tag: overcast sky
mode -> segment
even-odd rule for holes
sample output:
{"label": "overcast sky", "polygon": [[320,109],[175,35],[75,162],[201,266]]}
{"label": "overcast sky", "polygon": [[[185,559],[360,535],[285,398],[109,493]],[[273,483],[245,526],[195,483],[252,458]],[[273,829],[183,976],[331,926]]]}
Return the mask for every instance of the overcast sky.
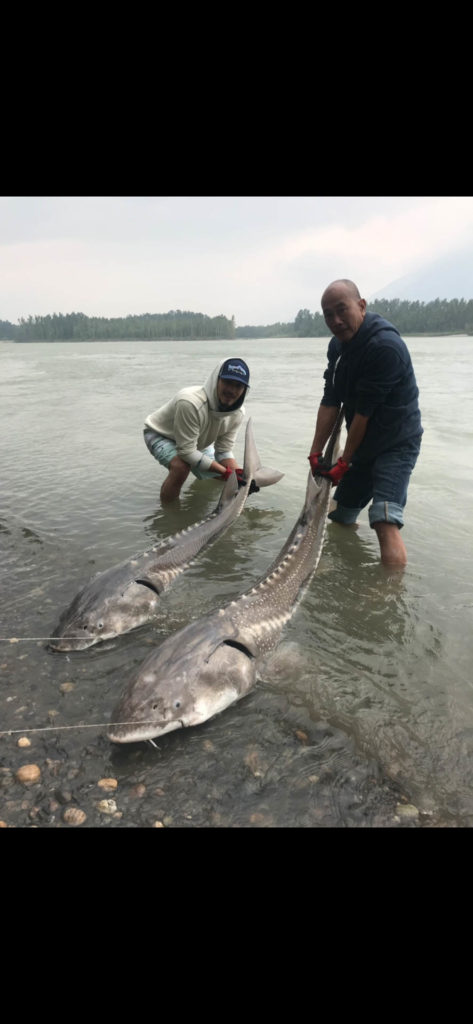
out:
{"label": "overcast sky", "polygon": [[320,312],[320,297],[327,284],[339,277],[354,279],[366,300],[392,281],[470,243],[473,237],[473,197],[233,196],[144,196],[0,197],[0,319],[17,323],[22,316],[77,312],[109,318],[146,313],[167,313],[171,308],[235,318],[237,326],[293,321],[300,308]]}

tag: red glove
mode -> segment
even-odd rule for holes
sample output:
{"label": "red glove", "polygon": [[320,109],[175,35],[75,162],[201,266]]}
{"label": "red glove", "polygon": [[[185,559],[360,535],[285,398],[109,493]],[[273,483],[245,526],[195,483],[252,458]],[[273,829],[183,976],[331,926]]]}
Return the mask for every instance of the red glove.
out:
{"label": "red glove", "polygon": [[225,483],[231,475],[233,471],[233,469],[229,467],[226,467],[223,473],[220,473],[220,477]]}
{"label": "red glove", "polygon": [[349,464],[344,459],[340,457],[334,465],[329,470],[320,468],[316,471],[322,476],[330,478],[333,484],[337,485],[341,480],[349,468]]}
{"label": "red glove", "polygon": [[319,471],[319,466],[323,464],[322,456],[322,452],[316,452],[309,455],[308,458],[311,468],[313,474]]}
{"label": "red glove", "polygon": [[[246,478],[244,476],[244,469],[236,467],[235,472],[237,477],[238,487],[246,486],[247,482]],[[259,492],[260,488],[256,484],[254,480],[251,480],[249,491],[248,493],[250,494]],[[222,478],[225,482],[231,474],[232,470],[227,467],[224,474],[220,474]]]}

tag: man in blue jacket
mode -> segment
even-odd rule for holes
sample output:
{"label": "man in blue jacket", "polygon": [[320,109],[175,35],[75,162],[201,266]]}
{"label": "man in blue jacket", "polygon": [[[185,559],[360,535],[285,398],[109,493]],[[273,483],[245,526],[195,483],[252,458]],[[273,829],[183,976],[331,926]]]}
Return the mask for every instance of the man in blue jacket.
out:
{"label": "man in blue jacket", "polygon": [[[402,568],[407,562],[406,548],[400,534],[410,475],[418,458],[423,430],[418,402],[418,389],[409,352],[397,329],[378,314],[367,312],[367,304],[352,281],[342,278],[331,283],[322,294],[321,304],[325,322],[333,335],[328,346],[328,366],[324,373],[325,383],[309,457],[313,473],[328,476],[337,487],[333,494],[338,506],[328,515],[333,521],[346,525],[355,524],[361,510],[372,500],[368,519],[378,538],[382,564]],[[347,435],[344,452],[333,467],[325,465],[322,458],[323,448],[330,435],[342,402],[344,407]]]}

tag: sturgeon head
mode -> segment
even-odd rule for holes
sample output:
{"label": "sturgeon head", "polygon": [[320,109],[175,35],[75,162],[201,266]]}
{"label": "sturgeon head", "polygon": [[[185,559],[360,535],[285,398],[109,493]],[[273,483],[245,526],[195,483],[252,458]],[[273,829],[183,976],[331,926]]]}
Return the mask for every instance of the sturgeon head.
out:
{"label": "sturgeon head", "polygon": [[114,711],[108,735],[113,742],[124,743],[150,739],[179,728],[198,725],[217,714],[242,697],[254,686],[256,679],[256,652],[235,640],[232,627],[221,630],[213,614],[185,627],[167,639],[156,651],[151,653],[132,677]]}
{"label": "sturgeon head", "polygon": [[199,553],[217,540],[242,512],[248,496],[255,489],[273,484],[282,479],[283,473],[262,466],[256,447],[250,417],[245,431],[244,482],[239,484],[234,472],[225,483],[216,508],[204,519],[166,539],[152,548],[94,576],[79,592],[62,615],[49,641],[49,648],[60,652],[83,650],[101,641],[113,639],[151,621],[158,614],[161,596],[177,576],[191,564]]}
{"label": "sturgeon head", "polygon": [[201,724],[247,694],[255,684],[262,659],[277,646],[284,626],[291,617],[320,560],[330,502],[331,481],[321,477],[316,478],[309,472],[303,510],[280,553],[256,585],[218,610],[195,621],[169,637],[149,655],[130,680],[112,714],[107,737],[114,743],[125,743],[152,739],[179,728]]}
{"label": "sturgeon head", "polygon": [[140,578],[140,572],[133,575],[133,559],[98,574],[79,592],[60,618],[48,645],[52,650],[62,652],[85,650],[98,642],[112,639],[150,621],[157,614],[161,592],[164,588],[164,582],[158,578],[152,579]]}

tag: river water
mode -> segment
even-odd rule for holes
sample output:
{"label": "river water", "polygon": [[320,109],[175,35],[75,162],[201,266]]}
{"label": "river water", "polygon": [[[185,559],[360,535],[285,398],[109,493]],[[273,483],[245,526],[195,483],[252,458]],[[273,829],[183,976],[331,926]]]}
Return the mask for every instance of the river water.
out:
{"label": "river water", "polygon": [[[256,688],[247,697],[199,727],[171,733],[156,742],[116,746],[106,738],[107,723],[124,685],[152,648],[176,630],[248,589],[263,573],[281,549],[303,506],[308,468],[307,458],[322,390],[327,339],[275,339],[214,342],[0,343],[0,433],[2,440],[0,526],[1,574],[0,705],[0,819],[6,827],[81,828],[141,827],[200,828],[375,828],[470,827],[473,823],[473,546],[470,539],[473,502],[473,341],[472,337],[408,338],[420,391],[424,433],[422,450],[410,484],[403,534],[410,562],[402,575],[380,567],[377,541],[364,510],[357,532],[329,524],[320,565]],[[209,514],[218,502],[220,483],[188,479],[178,504],[161,510],[158,493],[164,474],[141,440],[143,419],[182,386],[203,383],[218,360],[236,353],[249,362],[252,384],[246,406],[262,463],[285,473],[280,483],[250,496],[241,517],[166,591],[156,621],[114,641],[72,654],[53,653],[46,647],[61,612],[88,578]],[[37,781],[21,782],[16,773],[26,765],[37,765]],[[242,461],[244,437],[242,428],[235,451]]]}

